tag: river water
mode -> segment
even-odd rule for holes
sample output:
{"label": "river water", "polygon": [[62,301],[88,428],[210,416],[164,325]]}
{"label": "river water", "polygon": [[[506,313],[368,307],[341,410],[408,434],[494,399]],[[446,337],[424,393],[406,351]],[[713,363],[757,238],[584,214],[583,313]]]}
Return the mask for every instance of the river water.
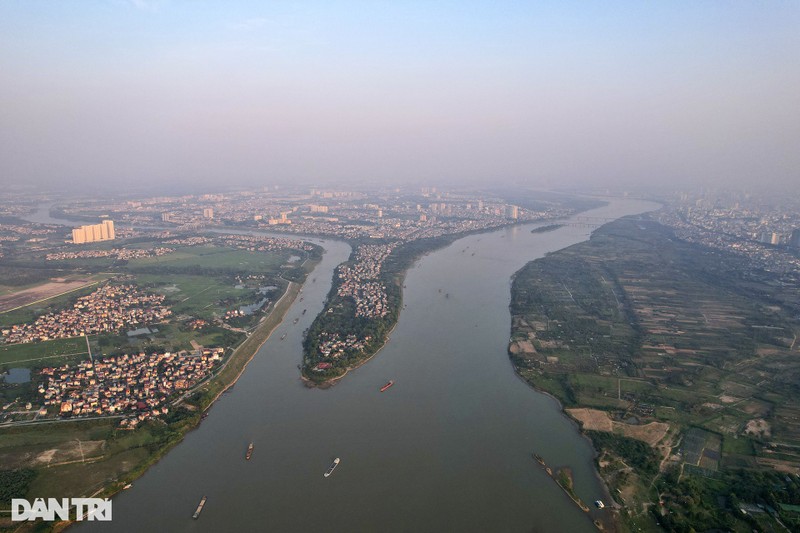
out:
{"label": "river water", "polygon": [[[533,390],[515,375],[508,357],[510,277],[528,261],[586,239],[589,229],[571,226],[532,235],[531,224],[465,237],[420,259],[407,274],[402,314],[389,342],[377,356],[328,390],[306,388],[298,377],[303,332],[323,307],[335,266],[348,258],[350,246],[334,240],[325,241],[326,254],[281,324],[262,347],[235,386],[214,405],[208,418],[154,467],[113,500],[113,523],[83,522],[78,530],[125,531],[415,531],[540,531],[595,532],[590,515],[579,510],[530,456],[536,451],[553,466],[570,465],[578,494],[585,502],[608,498],[594,470],[592,447],[562,413],[556,401]],[[655,204],[633,200],[613,200],[609,205],[581,215],[613,218],[654,209]],[[202,496],[208,500],[198,521],[190,518]],[[342,461],[330,478],[322,475],[336,456]],[[256,443],[251,461],[243,460],[250,441]],[[378,389],[391,378],[396,384],[382,394]]]}
{"label": "river water", "polygon": [[53,203],[48,204],[40,204],[35,212],[27,216],[19,217],[30,222],[45,224],[59,224],[71,227],[77,227],[83,224],[89,224],[89,222],[80,222],[59,218],[50,217],[50,209],[57,204]]}

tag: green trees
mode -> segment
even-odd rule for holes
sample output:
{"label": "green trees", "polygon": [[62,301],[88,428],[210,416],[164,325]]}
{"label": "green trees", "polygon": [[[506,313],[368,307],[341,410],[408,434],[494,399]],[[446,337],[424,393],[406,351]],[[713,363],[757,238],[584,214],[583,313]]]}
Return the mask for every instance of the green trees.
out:
{"label": "green trees", "polygon": [[0,503],[5,507],[10,506],[11,499],[16,498],[24,498],[29,485],[36,475],[36,472],[32,469],[27,468],[25,469],[0,470]]}
{"label": "green trees", "polygon": [[644,473],[645,475],[652,476],[658,473],[659,463],[658,457],[652,448],[645,443],[637,440],[608,432],[592,431],[585,432],[591,439],[595,447],[599,450],[608,450],[619,456],[630,466],[634,467],[637,472]]}

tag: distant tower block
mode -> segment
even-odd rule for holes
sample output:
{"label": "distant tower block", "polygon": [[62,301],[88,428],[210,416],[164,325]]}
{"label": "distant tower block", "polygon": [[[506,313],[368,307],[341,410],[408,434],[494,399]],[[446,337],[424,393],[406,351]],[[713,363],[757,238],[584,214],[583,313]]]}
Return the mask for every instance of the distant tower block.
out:
{"label": "distant tower block", "polygon": [[72,230],[73,244],[79,244],[96,242],[115,239],[115,231],[113,221],[109,220],[104,220],[101,224],[81,226]]}
{"label": "distant tower block", "polygon": [[518,209],[518,207],[513,205],[509,205],[507,209],[507,214],[508,218],[514,219],[518,219],[519,214]]}
{"label": "distant tower block", "polygon": [[789,241],[789,245],[792,247],[796,248],[800,248],[800,229],[795,229],[792,233]]}
{"label": "distant tower block", "polygon": [[213,219],[214,217],[214,212],[213,208],[204,208],[203,211],[203,216],[204,218]]}

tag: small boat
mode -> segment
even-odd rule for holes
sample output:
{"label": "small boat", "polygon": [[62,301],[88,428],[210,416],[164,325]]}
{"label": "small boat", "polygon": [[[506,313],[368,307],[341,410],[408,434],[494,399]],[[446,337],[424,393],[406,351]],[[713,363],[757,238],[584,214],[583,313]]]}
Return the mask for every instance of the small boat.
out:
{"label": "small boat", "polygon": [[302,296],[299,301],[301,301],[302,302],[304,298]]}
{"label": "small boat", "polygon": [[539,455],[537,454],[533,454],[533,457],[543,466],[545,466],[545,462],[543,458]]}
{"label": "small boat", "polygon": [[302,312],[302,313],[304,316],[307,311],[307,309],[304,309]]}
{"label": "small boat", "polygon": [[286,336],[286,334],[283,334],[280,339],[280,340],[284,340]]}
{"label": "small boat", "polygon": [[325,473],[324,472],[324,477],[329,477],[333,472],[340,462],[340,458],[336,458]]}
{"label": "small boat", "polygon": [[295,324],[297,324],[299,320],[299,316],[298,318],[295,318],[293,322]]}
{"label": "small boat", "polygon": [[206,496],[203,496],[198,505],[192,517],[194,519],[198,519],[199,516],[206,502],[207,498]]}
{"label": "small boat", "polygon": [[246,460],[250,460],[253,452],[254,447],[254,443],[252,442],[251,442],[248,447],[245,458]]}
{"label": "small boat", "polygon": [[132,484],[128,483],[130,484],[126,484],[123,488],[123,490],[126,490],[131,488],[132,486]]}
{"label": "small boat", "polygon": [[598,509],[602,509],[606,506],[605,505],[602,500],[596,500],[594,503]]}
{"label": "small boat", "polygon": [[382,388],[381,386],[380,392],[384,392],[394,384],[393,380],[388,381]]}

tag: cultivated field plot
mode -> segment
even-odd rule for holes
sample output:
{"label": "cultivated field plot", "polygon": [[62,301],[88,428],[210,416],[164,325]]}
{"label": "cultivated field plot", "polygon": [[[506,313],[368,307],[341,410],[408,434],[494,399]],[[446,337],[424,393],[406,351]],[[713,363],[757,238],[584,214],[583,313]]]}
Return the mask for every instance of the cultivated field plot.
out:
{"label": "cultivated field plot", "polygon": [[684,435],[681,449],[684,462],[688,465],[696,466],[706,470],[716,471],[719,465],[721,446],[721,440],[718,435],[696,428],[691,428]]}
{"label": "cultivated field plot", "polygon": [[775,408],[772,429],[774,436],[777,441],[784,442],[796,443],[800,442],[800,406],[796,405],[780,405]]}
{"label": "cultivated field plot", "polygon": [[42,342],[8,345],[0,345],[0,365],[6,365],[11,367],[32,368],[44,366],[56,366],[84,359],[88,357],[87,343],[84,337],[76,337],[67,339],[59,339]]}

